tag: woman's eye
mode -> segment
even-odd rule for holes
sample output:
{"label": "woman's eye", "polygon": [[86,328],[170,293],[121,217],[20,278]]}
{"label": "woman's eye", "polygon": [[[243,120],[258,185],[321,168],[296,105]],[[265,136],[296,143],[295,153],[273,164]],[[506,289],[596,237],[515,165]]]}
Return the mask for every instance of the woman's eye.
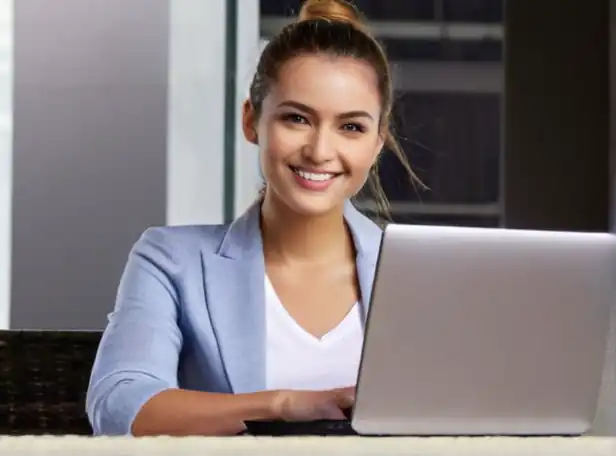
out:
{"label": "woman's eye", "polygon": [[343,130],[347,132],[360,133],[364,132],[365,130],[363,126],[359,124],[350,123],[348,124],[344,124],[342,128],[343,128]]}
{"label": "woman's eye", "polygon": [[304,124],[308,123],[306,118],[305,117],[298,114],[287,114],[283,116],[284,120],[292,123],[299,124]]}

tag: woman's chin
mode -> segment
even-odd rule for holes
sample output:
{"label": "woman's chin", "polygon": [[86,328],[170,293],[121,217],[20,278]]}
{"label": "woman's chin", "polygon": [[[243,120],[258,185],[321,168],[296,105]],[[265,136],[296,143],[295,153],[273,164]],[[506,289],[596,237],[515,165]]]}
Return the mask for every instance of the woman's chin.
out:
{"label": "woman's chin", "polygon": [[314,193],[298,192],[294,191],[287,195],[286,204],[296,213],[305,216],[318,216],[325,215],[333,211],[340,210],[343,206],[343,200],[328,193],[329,192]]}

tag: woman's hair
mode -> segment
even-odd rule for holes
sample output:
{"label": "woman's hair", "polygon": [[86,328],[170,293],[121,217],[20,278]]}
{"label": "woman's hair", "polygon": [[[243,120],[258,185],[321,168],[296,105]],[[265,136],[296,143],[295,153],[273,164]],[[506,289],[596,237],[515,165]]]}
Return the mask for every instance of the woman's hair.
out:
{"label": "woman's hair", "polygon": [[[386,147],[394,153],[408,173],[412,183],[422,185],[409,164],[407,156],[391,132],[393,96],[391,72],[388,61],[383,48],[371,34],[361,14],[354,5],[344,0],[306,0],[303,4],[297,20],[283,28],[281,32],[271,39],[262,52],[250,89],[249,98],[257,117],[261,114],[262,105],[272,86],[276,82],[279,70],[284,63],[299,55],[320,54],[354,58],[368,63],[375,71],[381,102],[380,130]],[[377,159],[370,172],[368,180],[369,188],[376,200],[378,216],[389,218],[389,205],[384,191],[380,183]]]}

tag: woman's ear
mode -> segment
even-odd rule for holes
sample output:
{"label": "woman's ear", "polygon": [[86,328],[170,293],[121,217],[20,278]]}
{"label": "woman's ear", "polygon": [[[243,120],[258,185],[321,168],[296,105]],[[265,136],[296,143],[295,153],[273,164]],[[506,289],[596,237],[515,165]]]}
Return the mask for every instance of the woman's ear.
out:
{"label": "woman's ear", "polygon": [[247,141],[256,145],[258,145],[258,137],[256,129],[257,118],[256,113],[253,106],[248,99],[244,101],[242,109],[242,126],[244,135]]}

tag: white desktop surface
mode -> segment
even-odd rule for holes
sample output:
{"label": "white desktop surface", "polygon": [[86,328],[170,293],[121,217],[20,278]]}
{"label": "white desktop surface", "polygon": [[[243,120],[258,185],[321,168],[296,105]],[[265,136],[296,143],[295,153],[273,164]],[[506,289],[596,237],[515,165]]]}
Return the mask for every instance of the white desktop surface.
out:
{"label": "white desktop surface", "polygon": [[86,456],[112,456],[161,455],[186,456],[190,455],[209,456],[253,456],[336,455],[373,456],[400,455],[423,456],[525,456],[616,456],[616,439],[603,437],[559,438],[513,438],[501,437],[479,438],[372,438],[350,437],[282,437],[170,438],[165,437],[132,439],[127,438],[55,437],[0,437],[0,454],[13,456],[38,455],[59,455],[75,454]]}

